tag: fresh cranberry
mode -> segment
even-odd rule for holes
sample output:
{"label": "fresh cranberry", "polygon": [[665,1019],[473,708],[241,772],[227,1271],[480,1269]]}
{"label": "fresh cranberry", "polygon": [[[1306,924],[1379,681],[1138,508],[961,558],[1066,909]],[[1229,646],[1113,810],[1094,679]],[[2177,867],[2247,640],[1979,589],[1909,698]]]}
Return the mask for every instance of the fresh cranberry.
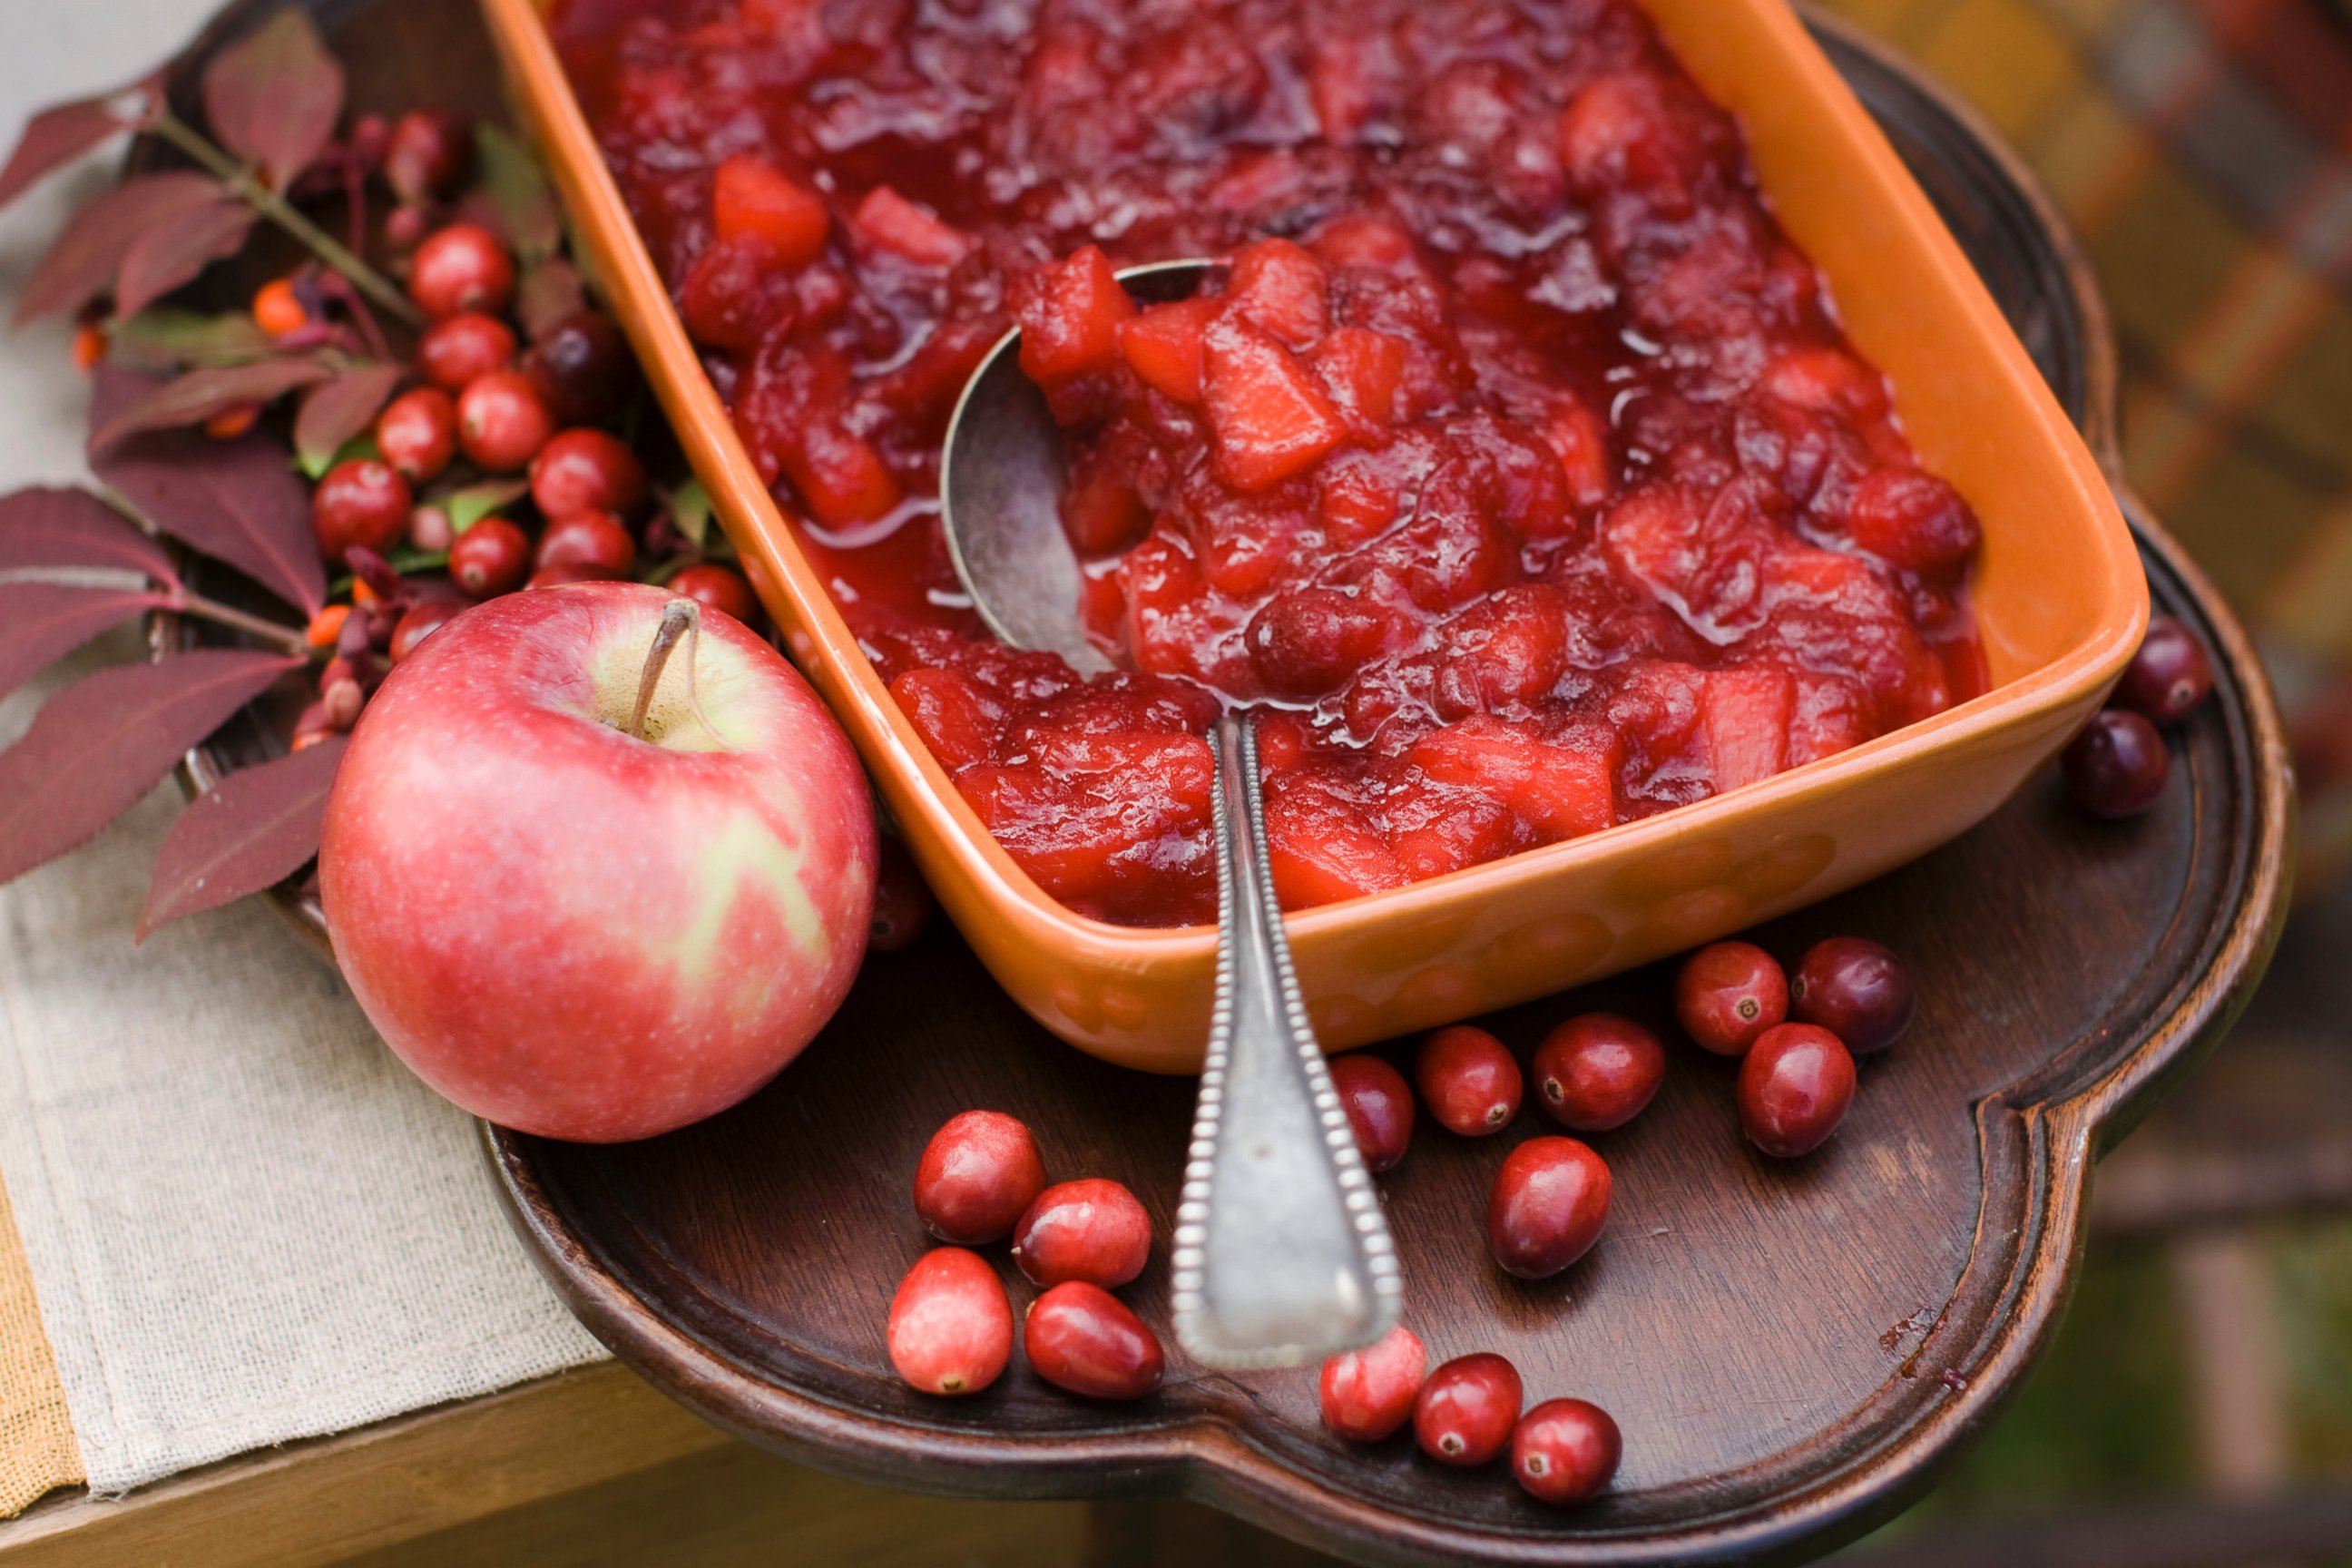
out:
{"label": "fresh cranberry", "polygon": [[878,858],[876,897],[866,946],[871,952],[898,952],[911,945],[927,926],[934,902],[932,894],[908,853],[893,837],[884,836]]}
{"label": "fresh cranberry", "polygon": [[464,312],[433,323],[420,337],[416,353],[418,367],[428,380],[450,394],[459,393],[478,379],[512,364],[517,342],[512,330],[496,318],[477,312]]}
{"label": "fresh cranberry", "polygon": [[520,588],[530,572],[531,547],[528,536],[511,521],[499,516],[480,519],[456,538],[450,548],[448,568],[452,581],[467,595],[482,600]]}
{"label": "fresh cranberry", "polygon": [[1600,1155],[1580,1141],[1558,1135],[1535,1138],[1513,1150],[1498,1171],[1491,1187],[1487,1213],[1487,1233],[1491,1252],[1507,1272],[1524,1279],[1544,1279],[1560,1272],[1580,1258],[1597,1240],[1607,1219],[1612,1187],[1611,1173]]}
{"label": "fresh cranberry", "polygon": [[708,608],[718,610],[748,626],[756,624],[761,611],[743,575],[730,567],[714,563],[700,563],[680,570],[667,584],[673,593],[696,600]]}
{"label": "fresh cranberry", "polygon": [[1509,1122],[1519,1107],[1523,1090],[1521,1071],[1507,1049],[1494,1035],[1471,1026],[1455,1026],[1435,1031],[1425,1040],[1417,1056],[1415,1079],[1423,1100],[1439,1123],[1459,1135],[1476,1136],[1493,1133]]}
{"label": "fresh cranberry", "polygon": [[324,558],[341,562],[351,548],[360,546],[380,552],[390,548],[404,533],[414,500],[407,481],[388,464],[375,459],[353,458],[333,467],[321,479],[312,497],[312,524],[318,546]]}
{"label": "fresh cranberry", "polygon": [[626,444],[600,429],[577,428],[560,431],[548,439],[530,465],[531,496],[544,516],[558,520],[577,511],[595,510],[625,514],[635,508],[645,493],[644,465]]}
{"label": "fresh cranberry", "polygon": [[610,511],[584,510],[564,515],[549,523],[541,536],[532,562],[536,569],[572,565],[595,572],[609,579],[626,579],[635,565],[635,543],[626,526]]}
{"label": "fresh cranberry", "polygon": [[1414,1117],[1412,1092],[1401,1073],[1379,1057],[1358,1053],[1335,1057],[1328,1065],[1333,1085],[1345,1110],[1366,1168],[1375,1173],[1390,1170],[1402,1159],[1410,1144]]}
{"label": "fresh cranberry", "polygon": [[1076,1280],[1108,1288],[1127,1284],[1141,1273],[1150,1254],[1150,1223],[1146,1209],[1123,1184],[1108,1179],[1089,1178],[1055,1184],[1038,1194],[1019,1219],[1011,1253],[1022,1272],[1034,1283],[1048,1286]]}
{"label": "fresh cranberry", "polygon": [[529,378],[517,371],[500,370],[483,374],[466,385],[457,401],[458,441],[467,458],[484,469],[499,473],[521,470],[536,457],[554,433],[552,416]]}
{"label": "fresh cranberry", "polygon": [[2170,754],[2160,733],[2140,712],[2112,708],[2097,713],[2061,755],[2062,771],[2070,798],[2085,813],[2116,821],[2137,816],[2151,809],[2161,797],[2170,772]]}
{"label": "fresh cranberry", "polygon": [[456,408],[448,394],[436,386],[415,388],[393,400],[378,416],[375,428],[376,443],[381,458],[414,483],[423,483],[438,476],[454,458],[456,447]]}
{"label": "fresh cranberry", "polygon": [[636,383],[636,368],[625,339],[608,316],[584,310],[557,321],[539,335],[526,357],[524,368],[560,419],[570,425],[597,425],[619,416]]}
{"label": "fresh cranberry", "polygon": [[1426,1370],[1426,1354],[1422,1341],[1401,1323],[1370,1346],[1330,1357],[1323,1364],[1318,1386],[1323,1423],[1336,1436],[1358,1442],[1378,1442],[1396,1433],[1410,1418]]}
{"label": "fresh cranberry", "polygon": [[1916,1012],[1916,992],[1906,970],[1888,949],[1864,939],[1835,936],[1818,942],[1805,952],[1790,980],[1790,1017],[1828,1029],[1854,1055],[1869,1054],[1888,1047],[1906,1030]]}
{"label": "fresh cranberry", "polygon": [[1851,1103],[1857,1080],[1852,1055],[1837,1037],[1819,1026],[1798,1023],[1779,1025],[1759,1039],[1741,1064],[1736,1092],[1738,1113],[1748,1140],[1768,1154],[1788,1159],[1801,1156],[1818,1147],[1834,1132]]}
{"label": "fresh cranberry", "polygon": [[1442,1364],[1423,1381],[1413,1404],[1412,1421],[1418,1444],[1433,1459],[1467,1468],[1486,1464],[1507,1445],[1521,1410],[1524,1386],[1512,1363],[1497,1353],[1481,1352],[1459,1357]]}
{"label": "fresh cranberry", "polygon": [[2168,615],[2152,615],[2141,647],[2124,673],[2115,693],[2116,700],[2159,725],[2178,722],[2205,700],[2211,690],[2214,677],[2210,659],[2201,641],[2180,622]]}
{"label": "fresh cranberry", "polygon": [[1590,1500],[1606,1487],[1618,1469],[1622,1449],[1622,1436],[1614,1420],[1599,1406],[1577,1398],[1547,1400],[1528,1412],[1516,1426],[1511,1441],[1513,1476],[1524,1490],[1538,1500],[1557,1506],[1574,1506]]}
{"label": "fresh cranberry", "polygon": [[429,552],[445,552],[454,544],[457,531],[446,508],[433,504],[421,504],[412,510],[408,528],[408,542],[414,549]]}
{"label": "fresh cranberry", "polygon": [[1147,1395],[1158,1387],[1164,1373],[1165,1356],[1155,1336],[1133,1311],[1102,1288],[1082,1280],[1068,1280],[1047,1289],[1030,1307],[1024,1325],[1024,1348],[1031,1366],[1046,1381],[1067,1391],[1097,1399],[1131,1401]]}
{"label": "fresh cranberry", "polygon": [[387,246],[397,251],[412,251],[431,231],[432,215],[429,209],[419,204],[403,204],[394,206],[384,220],[383,237]]}
{"label": "fresh cranberry", "polygon": [[442,594],[415,602],[402,611],[389,639],[387,655],[391,663],[397,665],[425,638],[470,605],[468,602]]}
{"label": "fresh cranberry", "polygon": [[429,317],[438,320],[472,310],[494,315],[504,309],[511,298],[515,279],[513,261],[497,238],[482,226],[457,222],[425,238],[411,258],[408,285],[410,294]]}
{"label": "fresh cranberry", "polygon": [[1006,1237],[1045,1185],[1044,1166],[1032,1134],[1021,1121],[996,1110],[976,1110],[960,1113],[942,1125],[927,1143],[919,1163],[914,1188],[914,1207],[929,1230],[942,1240],[969,1247],[985,1244]]}
{"label": "fresh cranberry", "polygon": [[1010,1360],[1014,1331],[1008,1293],[992,1267],[977,1254],[958,1247],[943,1247],[929,1252],[909,1269],[894,1295],[887,1320],[887,1347],[893,1365],[906,1384],[926,1394],[961,1395],[983,1390],[1002,1373]]}
{"label": "fresh cranberry", "polygon": [[1578,1131],[1601,1131],[1621,1126],[1643,1110],[1661,1087],[1665,1068],[1664,1050],[1656,1035],[1632,1020],[1611,1013],[1593,1013],[1568,1019],[1554,1028],[1537,1049],[1532,1063],[1540,1104],[1556,1121]]}
{"label": "fresh cranberry", "polygon": [[447,110],[428,109],[406,111],[391,126],[383,154],[383,172],[387,182],[403,203],[416,203],[450,195],[466,174],[474,149],[470,127],[462,117]]}
{"label": "fresh cranberry", "polygon": [[1788,994],[1785,976],[1779,963],[1761,949],[1742,942],[1719,942],[1701,949],[1686,959],[1676,977],[1675,1008],[1682,1027],[1696,1044],[1716,1054],[1737,1057],[1746,1052],[1764,1031],[1780,1023],[1787,1016]]}

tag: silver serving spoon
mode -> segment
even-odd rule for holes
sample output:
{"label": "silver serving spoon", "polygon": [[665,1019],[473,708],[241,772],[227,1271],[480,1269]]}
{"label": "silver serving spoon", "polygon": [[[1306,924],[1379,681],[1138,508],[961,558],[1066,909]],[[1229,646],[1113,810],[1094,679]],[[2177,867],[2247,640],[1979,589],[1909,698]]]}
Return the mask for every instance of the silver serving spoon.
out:
{"label": "silver serving spoon", "polygon": [[[1302,1004],[1269,874],[1254,721],[1228,711],[1211,736],[1216,766],[1212,805],[1221,903],[1214,1008],[1174,1238],[1172,1295],[1175,1332],[1185,1352],[1205,1365],[1233,1369],[1291,1365],[1374,1342],[1397,1321],[1402,1291],[1393,1243]],[[1065,470],[1061,437],[1043,395],[1017,366],[1018,331],[998,342],[968,384],[948,430],[941,479],[942,522],[956,569],[983,621],[1008,644],[1058,653],[1083,673],[1108,670],[1111,662],[1089,641],[1080,622],[1081,573],[1057,513]],[[1150,302],[1189,297],[1213,263],[1193,259],[1129,268],[1118,275],[1133,297]]]}

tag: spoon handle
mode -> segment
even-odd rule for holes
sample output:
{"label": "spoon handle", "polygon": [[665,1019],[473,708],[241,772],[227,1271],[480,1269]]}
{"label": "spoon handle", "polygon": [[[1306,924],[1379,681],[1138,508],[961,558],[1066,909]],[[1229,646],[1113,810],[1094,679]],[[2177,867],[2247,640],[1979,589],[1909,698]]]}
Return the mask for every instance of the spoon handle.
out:
{"label": "spoon handle", "polygon": [[1233,1369],[1291,1365],[1372,1342],[1397,1321],[1402,1283],[1386,1219],[1304,1010],[1268,869],[1255,733],[1251,721],[1226,714],[1214,730],[1213,832],[1219,872],[1220,925],[1214,1010],[1174,1238],[1172,1293],[1175,1332],[1185,1352],[1205,1365]]}

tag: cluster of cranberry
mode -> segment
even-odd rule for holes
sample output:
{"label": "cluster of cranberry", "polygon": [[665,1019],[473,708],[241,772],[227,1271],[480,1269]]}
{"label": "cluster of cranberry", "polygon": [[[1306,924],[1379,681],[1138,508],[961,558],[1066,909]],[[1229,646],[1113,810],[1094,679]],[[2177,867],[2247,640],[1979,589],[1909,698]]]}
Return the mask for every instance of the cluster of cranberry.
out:
{"label": "cluster of cranberry", "polygon": [[2112,695],[2111,705],[2096,714],[2062,755],[2062,770],[2069,795],[2079,808],[2097,817],[2120,820],[2137,816],[2154,806],[2169,777],[2170,753],[2158,727],[2177,725],[2209,697],[2214,679],[2210,659],[2201,642],[2178,620],[2161,613],[2152,616],[2142,644]]}
{"label": "cluster of cranberry", "polygon": [[[312,646],[335,651],[320,673],[319,698],[297,721],[297,749],[350,729],[383,671],[469,604],[519,589],[639,575],[640,563],[673,565],[686,544],[667,515],[648,515],[646,468],[629,444],[607,428],[621,420],[635,385],[635,369],[623,337],[608,316],[584,307],[541,324],[527,350],[509,315],[517,296],[517,262],[498,237],[476,222],[432,223],[435,205],[454,192],[472,156],[465,123],[437,110],[405,113],[391,127],[383,167],[404,202],[386,223],[388,239],[412,247],[405,264],[407,291],[429,321],[414,346],[413,385],[385,405],[373,425],[373,451],[346,457],[323,474],[310,499],[314,538],[322,557],[351,571],[351,602],[329,605],[308,630]],[[670,589],[751,624],[760,611],[745,578],[727,564],[693,560],[665,577]],[[281,344],[317,331],[320,310],[297,279],[265,284],[251,302],[255,323]],[[441,499],[472,482],[514,481],[526,481],[503,507],[461,521]],[[517,507],[526,494],[540,521],[535,538]],[[412,551],[410,575],[394,571],[391,557]]]}

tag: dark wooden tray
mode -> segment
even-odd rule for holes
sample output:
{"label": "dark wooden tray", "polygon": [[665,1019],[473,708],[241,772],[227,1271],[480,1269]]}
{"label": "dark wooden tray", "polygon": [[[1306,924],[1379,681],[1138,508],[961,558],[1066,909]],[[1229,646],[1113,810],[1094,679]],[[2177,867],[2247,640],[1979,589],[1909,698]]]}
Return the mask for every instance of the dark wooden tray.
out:
{"label": "dark wooden tray", "polygon": [[[1809,1555],[1859,1532],[1915,1496],[2011,1389],[2053,1328],[2079,1257],[2091,1164],[2221,1036],[2259,975],[2283,914],[2290,785],[2276,716],[2246,639],[2169,540],[2129,500],[2158,602],[2198,626],[2220,654],[2221,687],[2180,738],[2181,781],[2138,823],[2097,826],[2070,811],[2047,772],[1979,830],[1898,874],[1763,929],[1758,939],[1787,958],[1832,931],[1876,936],[1914,964],[1927,1000],[1911,1037],[1867,1068],[1850,1123],[1824,1152],[1796,1164],[1757,1158],[1738,1136],[1725,1064],[1685,1049],[1654,1108],[1601,1142],[1620,1183],[1610,1231],[1596,1253],[1558,1282],[1525,1286],[1491,1265],[1480,1230],[1487,1179],[1510,1144],[1544,1125],[1532,1108],[1503,1137],[1469,1143],[1430,1128],[1383,1184],[1408,1279],[1408,1317],[1438,1357],[1492,1348],[1517,1361],[1534,1397],[1578,1393],[1613,1410],[1628,1439],[1617,1491],[1592,1509],[1559,1515],[1522,1499],[1498,1467],[1466,1476],[1422,1460],[1402,1438],[1367,1451],[1324,1437],[1308,1373],[1229,1377],[1175,1360],[1163,1392],[1136,1406],[1108,1407],[1062,1396],[1018,1368],[982,1397],[950,1404],[912,1394],[890,1374],[880,1331],[896,1279],[925,1246],[906,1195],[919,1147],[940,1121],[973,1105],[1011,1110],[1035,1126],[1053,1172],[1126,1180],[1169,1233],[1193,1085],[1105,1068],[1057,1043],[1004,1000],[950,929],[868,964],[846,1007],[805,1058],[746,1106],[691,1130],[634,1146],[590,1149],[486,1130],[487,1149],[521,1237],[584,1323],[644,1375],[726,1427],[816,1465],[896,1486],[996,1497],[1185,1493],[1328,1550],[1378,1562],[1649,1563]],[[2049,206],[1980,127],[1911,71],[1826,21],[1822,39],[1937,202],[2050,380],[2114,471],[2114,356],[2101,304]],[[365,105],[438,100],[483,110],[497,102],[487,45],[466,0],[325,0],[317,5]],[[1557,1018],[1606,1005],[1662,1024],[1667,976],[1654,968],[1489,1020],[1523,1054]],[[270,725],[257,720],[193,762],[204,773],[269,747]],[[1167,1323],[1165,1257],[1128,1294],[1149,1321]],[[211,43],[276,5],[253,0],[226,13]],[[316,911],[286,908],[315,937]]]}

